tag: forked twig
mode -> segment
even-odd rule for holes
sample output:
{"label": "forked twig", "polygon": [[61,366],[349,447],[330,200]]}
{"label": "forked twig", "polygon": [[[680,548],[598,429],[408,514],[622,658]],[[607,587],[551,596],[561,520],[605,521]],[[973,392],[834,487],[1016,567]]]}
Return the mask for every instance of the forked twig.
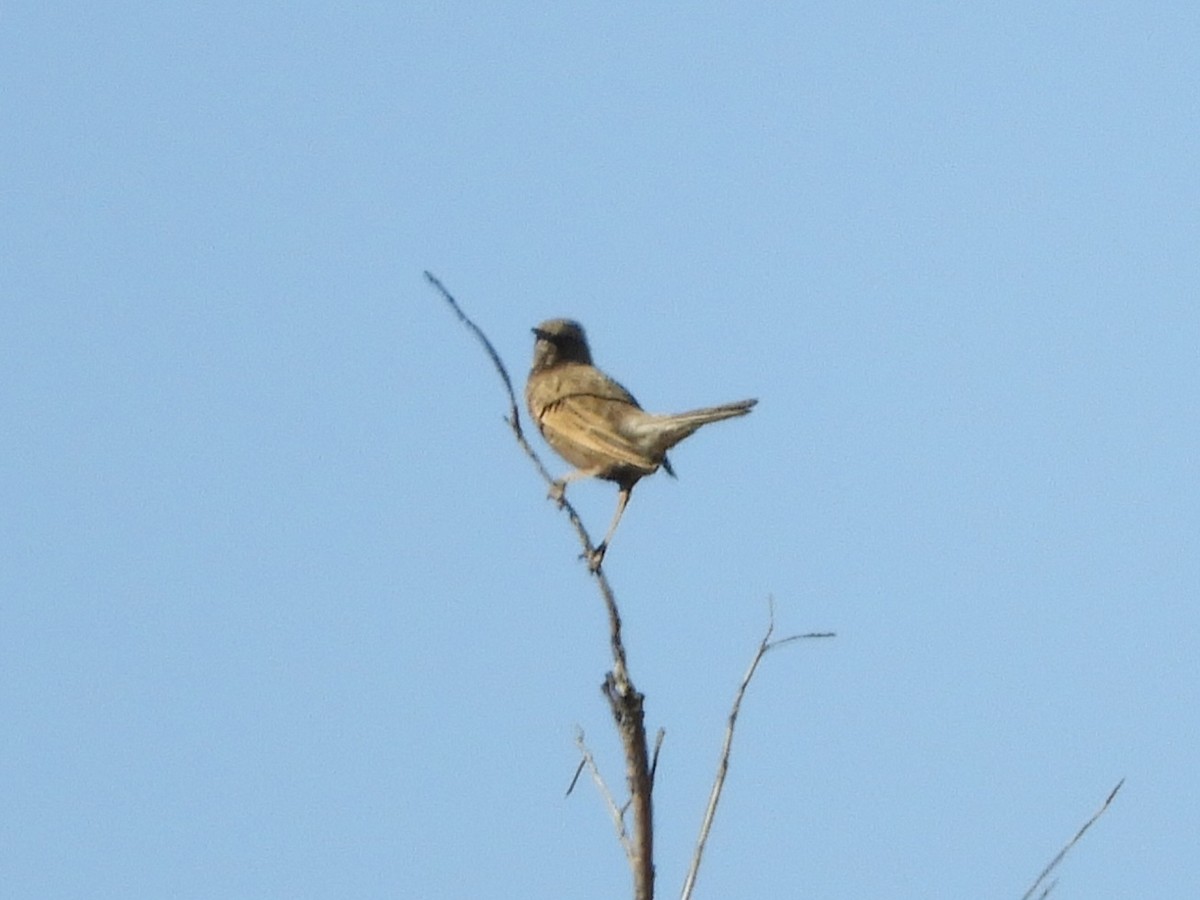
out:
{"label": "forked twig", "polygon": [[[576,743],[581,755],[580,767],[572,781],[572,789],[580,773],[585,767],[589,770],[597,789],[604,800],[614,824],[618,838],[628,858],[632,861],[634,852],[633,845],[627,830],[623,809],[618,806],[602,775],[594,758],[586,743],[583,730],[576,728]],[[571,792],[569,787],[567,794]]]}
{"label": "forked twig", "polygon": [[836,637],[833,632],[798,634],[771,641],[775,626],[773,599],[769,599],[769,622],[768,627],[736,693],[728,719],[717,772],[709,797],[697,842],[681,895],[682,900],[690,898],[694,889],[698,872],[729,768],[735,728],[741,705],[752,678],[766,653],[779,647],[803,639]]}

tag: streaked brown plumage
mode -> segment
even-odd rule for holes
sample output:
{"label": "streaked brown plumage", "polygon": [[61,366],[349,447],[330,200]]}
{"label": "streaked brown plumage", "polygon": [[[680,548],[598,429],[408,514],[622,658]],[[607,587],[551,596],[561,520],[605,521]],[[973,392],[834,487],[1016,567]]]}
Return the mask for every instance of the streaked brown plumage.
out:
{"label": "streaked brown plumage", "polygon": [[594,366],[584,332],[576,321],[553,318],[532,329],[536,337],[533,363],[525,391],[529,411],[546,442],[577,469],[555,483],[550,496],[560,500],[568,482],[585,477],[596,477],[616,482],[620,488],[616,512],[604,540],[597,546],[589,564],[593,571],[598,568],[636,482],[661,467],[674,476],[666,452],[706,423],[747,414],[756,403],[753,399],[671,415],[646,414],[628,391]]}

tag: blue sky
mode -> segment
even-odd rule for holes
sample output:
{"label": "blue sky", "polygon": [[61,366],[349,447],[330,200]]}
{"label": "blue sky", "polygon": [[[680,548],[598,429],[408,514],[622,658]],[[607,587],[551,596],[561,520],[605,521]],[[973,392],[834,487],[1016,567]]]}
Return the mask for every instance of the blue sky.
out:
{"label": "blue sky", "polygon": [[[752,416],[703,430],[673,455],[679,476],[640,483],[605,564],[624,610],[632,675],[647,696],[648,726],[667,729],[656,789],[660,894],[677,895],[703,810],[730,701],[775,600],[779,631],[837,631],[769,656],[745,704],[727,790],[700,878],[697,897],[1017,897],[1122,776],[1123,793],[1062,866],[1055,897],[1192,897],[1200,879],[1199,442],[1200,12],[1193,3],[780,4],[7,4],[0,16],[0,110],[7,125],[0,176],[0,510],[0,878],[9,897],[615,897],[629,889],[623,856],[590,783],[565,800],[580,725],[613,784],[622,766],[599,685],[608,664],[603,610],[567,526],[501,421],[505,396],[486,358],[420,275],[436,272],[523,379],[537,321],[566,314],[586,324],[598,362],[658,412],[758,396]],[[570,489],[594,534],[607,525],[616,491],[598,482]]]}

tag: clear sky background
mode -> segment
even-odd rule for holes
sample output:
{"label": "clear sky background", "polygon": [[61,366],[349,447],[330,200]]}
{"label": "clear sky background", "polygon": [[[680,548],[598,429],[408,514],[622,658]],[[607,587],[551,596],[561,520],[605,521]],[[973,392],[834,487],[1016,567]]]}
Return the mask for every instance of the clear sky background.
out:
{"label": "clear sky background", "polygon": [[[639,485],[605,565],[623,607],[632,672],[665,739],[656,788],[660,895],[677,897],[711,781],[730,700],[776,601],[779,632],[837,631],[769,656],[748,698],[697,897],[1016,898],[1123,776],[1122,794],[1062,866],[1055,898],[1194,897],[1200,878],[1200,501],[1197,489],[1200,307],[1200,6],[1183,2],[676,4],[19,3],[0,9],[0,681],[0,883],[12,898],[627,897],[630,877],[606,812],[588,781],[566,800],[581,725],[611,784],[621,785],[621,759],[599,686],[609,664],[603,608],[566,523],[501,421],[506,399],[486,357],[421,276],[429,268],[454,292],[523,382],[537,321],[567,314],[586,324],[598,362],[658,412],[758,396],[753,415],[701,431],[674,454],[679,481],[658,476]],[[594,534],[607,526],[616,489],[596,482],[571,491]]]}

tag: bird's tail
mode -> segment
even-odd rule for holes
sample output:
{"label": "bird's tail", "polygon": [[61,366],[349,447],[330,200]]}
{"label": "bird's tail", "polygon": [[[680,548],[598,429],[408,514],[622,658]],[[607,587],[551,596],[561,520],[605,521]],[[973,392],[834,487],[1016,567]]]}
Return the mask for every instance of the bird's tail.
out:
{"label": "bird's tail", "polygon": [[757,403],[757,399],[751,399],[664,416],[658,418],[681,424],[695,422],[695,427],[712,422],[747,414]]}
{"label": "bird's tail", "polygon": [[654,434],[656,444],[664,451],[672,447],[706,424],[747,414],[757,402],[756,398],[669,415],[648,415],[646,422],[642,423],[642,428]]}

